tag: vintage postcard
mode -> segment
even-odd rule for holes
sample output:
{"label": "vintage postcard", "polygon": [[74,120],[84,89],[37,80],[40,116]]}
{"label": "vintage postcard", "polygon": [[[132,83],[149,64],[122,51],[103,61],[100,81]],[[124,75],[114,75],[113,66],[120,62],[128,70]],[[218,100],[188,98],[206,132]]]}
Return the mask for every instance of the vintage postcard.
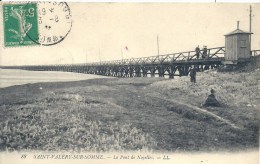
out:
{"label": "vintage postcard", "polygon": [[260,97],[259,93],[260,67],[260,3],[119,3],[53,2],[20,2],[0,2],[0,152],[0,164],[42,164],[75,163],[79,164],[94,163],[180,163],[213,164],[219,163],[254,164],[259,163],[259,123]]}

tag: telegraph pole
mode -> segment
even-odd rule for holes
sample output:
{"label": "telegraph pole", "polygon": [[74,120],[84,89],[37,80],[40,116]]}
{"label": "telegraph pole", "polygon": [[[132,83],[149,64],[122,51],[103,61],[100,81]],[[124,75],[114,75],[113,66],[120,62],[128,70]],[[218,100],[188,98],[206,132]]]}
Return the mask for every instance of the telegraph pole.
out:
{"label": "telegraph pole", "polygon": [[88,58],[87,51],[86,52],[86,64],[88,62]]}
{"label": "telegraph pole", "polygon": [[123,57],[124,59],[123,55],[123,51],[121,46],[121,55],[122,61],[123,63]]}
{"label": "telegraph pole", "polygon": [[99,50],[99,61],[101,65],[101,58],[100,51],[100,47]]}
{"label": "telegraph pole", "polygon": [[159,38],[157,34],[157,44],[158,56],[159,58]]}
{"label": "telegraph pole", "polygon": [[249,12],[250,10],[249,21],[249,29],[251,33],[252,29],[252,6],[250,4],[250,8]]}
{"label": "telegraph pole", "polygon": [[[250,4],[250,8],[249,12],[250,10],[249,19],[249,31],[251,34],[252,30],[252,7]],[[250,47],[250,51],[251,49],[251,35],[250,33],[249,39]]]}

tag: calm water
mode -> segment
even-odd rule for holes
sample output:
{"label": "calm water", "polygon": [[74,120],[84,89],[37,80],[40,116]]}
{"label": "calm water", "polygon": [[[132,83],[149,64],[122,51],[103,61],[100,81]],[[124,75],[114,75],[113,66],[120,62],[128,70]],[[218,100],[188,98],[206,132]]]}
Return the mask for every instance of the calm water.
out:
{"label": "calm water", "polygon": [[98,78],[107,78],[104,76],[92,75],[75,73],[67,72],[62,72],[34,71],[17,70],[11,69],[0,69],[0,88],[9,87],[9,86],[26,84],[30,83],[45,82],[54,82],[71,81],[75,81],[91,79]]}

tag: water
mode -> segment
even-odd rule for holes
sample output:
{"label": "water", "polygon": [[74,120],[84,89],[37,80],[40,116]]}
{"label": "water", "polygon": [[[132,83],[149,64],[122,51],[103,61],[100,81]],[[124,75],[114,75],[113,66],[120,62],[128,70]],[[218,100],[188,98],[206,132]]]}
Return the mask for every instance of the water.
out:
{"label": "water", "polygon": [[91,75],[87,74],[83,74],[67,72],[37,71],[27,71],[23,70],[7,69],[0,69],[0,88],[2,88],[17,85],[21,85],[30,83],[47,82],[57,82],[74,81],[85,80],[89,79],[102,78],[106,78],[105,76]]}

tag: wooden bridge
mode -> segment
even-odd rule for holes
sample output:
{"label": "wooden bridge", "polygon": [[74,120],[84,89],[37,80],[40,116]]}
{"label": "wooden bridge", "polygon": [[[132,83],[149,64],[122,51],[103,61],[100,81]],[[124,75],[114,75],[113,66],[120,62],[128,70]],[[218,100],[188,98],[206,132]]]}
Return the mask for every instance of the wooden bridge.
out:
{"label": "wooden bridge", "polygon": [[[93,63],[73,64],[49,65],[42,65],[20,66],[6,66],[1,68],[10,69],[21,69],[33,71],[53,71],[74,72],[88,74],[93,74],[106,76],[121,77],[148,77],[146,76],[154,77],[154,76],[174,78],[174,76],[187,76],[189,73],[192,67],[197,68],[198,71],[209,70],[207,69],[217,68],[223,64],[225,51],[225,47],[219,47],[207,49],[207,54],[205,58],[201,58],[203,51],[201,49],[200,54],[200,58],[197,58],[197,55],[195,51],[190,51],[170,54],[162,55],[147,57],[126,59],[120,60],[97,62]],[[260,55],[260,50],[251,50],[251,56],[256,56]],[[242,59],[237,61],[239,63],[249,61]]]}

